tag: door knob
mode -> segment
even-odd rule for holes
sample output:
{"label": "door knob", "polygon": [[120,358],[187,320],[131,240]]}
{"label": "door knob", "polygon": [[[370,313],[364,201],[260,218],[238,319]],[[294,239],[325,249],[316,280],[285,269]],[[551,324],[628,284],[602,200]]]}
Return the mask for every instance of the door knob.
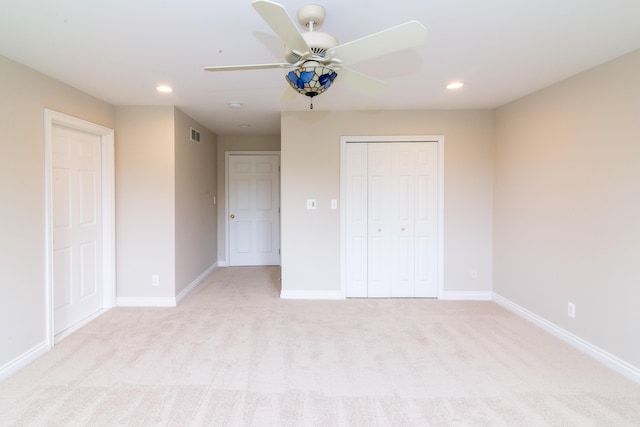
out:
{"label": "door knob", "polygon": [[232,213],[230,216],[231,219],[234,219],[235,217],[234,213],[233,215]]}

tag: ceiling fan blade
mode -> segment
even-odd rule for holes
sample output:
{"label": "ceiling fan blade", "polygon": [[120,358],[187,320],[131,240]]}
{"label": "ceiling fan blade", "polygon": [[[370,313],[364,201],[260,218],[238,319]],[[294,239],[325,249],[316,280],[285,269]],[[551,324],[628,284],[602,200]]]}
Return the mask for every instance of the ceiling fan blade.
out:
{"label": "ceiling fan blade", "polygon": [[255,0],[251,4],[257,12],[283,42],[285,46],[301,56],[305,56],[309,54],[311,50],[309,46],[298,29],[295,23],[291,18],[284,7],[277,3],[267,0]]}
{"label": "ceiling fan blade", "polygon": [[416,46],[424,42],[426,35],[426,29],[420,22],[413,20],[370,35],[329,49],[327,56],[331,58],[335,58],[337,63],[346,65],[359,62]]}
{"label": "ceiling fan blade", "polygon": [[378,95],[384,91],[387,87],[386,83],[365,74],[346,68],[341,68],[336,71],[338,75],[336,81],[362,93],[373,96]]}
{"label": "ceiling fan blade", "polygon": [[265,69],[286,68],[290,68],[294,65],[287,63],[275,63],[271,64],[262,64],[240,65],[218,66],[205,67],[204,70],[207,71],[225,71],[248,70]]}

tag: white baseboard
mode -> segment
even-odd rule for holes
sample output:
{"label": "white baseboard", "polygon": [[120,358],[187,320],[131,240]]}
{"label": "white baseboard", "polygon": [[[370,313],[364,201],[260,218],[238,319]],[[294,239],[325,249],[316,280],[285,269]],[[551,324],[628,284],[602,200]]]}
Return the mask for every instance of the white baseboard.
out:
{"label": "white baseboard", "polygon": [[116,297],[116,306],[121,307],[176,307],[176,297]]}
{"label": "white baseboard", "polygon": [[443,291],[438,297],[439,300],[471,301],[492,301],[492,292],[488,291]]}
{"label": "white baseboard", "polygon": [[229,265],[227,261],[218,261],[217,263],[218,267],[228,267]]}
{"label": "white baseboard", "polygon": [[63,339],[67,337],[101,315],[108,311],[110,309],[102,309],[97,312],[91,315],[77,323],[66,329],[60,332],[54,336],[54,343],[58,343]]}
{"label": "white baseboard", "polygon": [[46,353],[50,350],[49,343],[45,340],[31,349],[0,367],[0,382],[12,375],[21,369],[34,361]]}
{"label": "white baseboard", "polygon": [[116,306],[121,307],[175,307],[191,292],[201,283],[203,279],[220,265],[216,262],[206,270],[178,295],[175,297],[116,297]]}
{"label": "white baseboard", "polygon": [[493,293],[493,301],[518,315],[535,324],[580,351],[592,357],[601,363],[637,383],[640,383],[640,368],[632,365],[600,348],[588,342],[564,329],[505,298],[498,294]]}
{"label": "white baseboard", "polygon": [[186,288],[176,296],[176,305],[178,304],[202,282],[205,277],[206,277],[218,267],[218,263],[216,262],[211,266],[207,269],[199,276]]}
{"label": "white baseboard", "polygon": [[310,291],[304,290],[282,290],[280,296],[281,299],[292,299],[315,300],[341,300],[345,299],[345,297],[340,290],[332,291],[320,291],[314,290]]}
{"label": "white baseboard", "polygon": [[[310,291],[302,290],[282,290],[280,297],[282,299],[296,299],[319,300],[334,300],[345,299],[345,297],[341,291],[318,291],[314,290]],[[457,300],[480,301],[492,301],[492,292],[477,291],[467,291],[465,292],[445,292],[437,298],[441,300]]]}

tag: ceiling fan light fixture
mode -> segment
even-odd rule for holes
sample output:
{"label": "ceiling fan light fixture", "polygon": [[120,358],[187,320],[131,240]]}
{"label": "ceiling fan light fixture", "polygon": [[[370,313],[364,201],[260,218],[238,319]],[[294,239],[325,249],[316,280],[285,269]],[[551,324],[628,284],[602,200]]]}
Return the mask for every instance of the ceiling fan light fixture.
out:
{"label": "ceiling fan light fixture", "polygon": [[[337,73],[332,69],[324,66],[315,61],[307,61],[300,67],[289,72],[285,77],[290,86],[301,94],[312,98],[325,92],[331,85],[337,76]],[[313,108],[313,103],[310,107]]]}

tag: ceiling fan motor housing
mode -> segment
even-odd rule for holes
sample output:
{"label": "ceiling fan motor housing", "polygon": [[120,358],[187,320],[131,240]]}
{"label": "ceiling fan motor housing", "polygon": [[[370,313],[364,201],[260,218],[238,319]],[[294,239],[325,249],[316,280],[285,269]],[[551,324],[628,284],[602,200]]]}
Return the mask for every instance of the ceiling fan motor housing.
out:
{"label": "ceiling fan motor housing", "polygon": [[297,16],[298,20],[301,25],[306,27],[310,27],[310,23],[312,23],[313,27],[311,30],[319,28],[323,24],[326,14],[324,7],[317,5],[307,5],[301,7],[298,11]]}
{"label": "ceiling fan motor housing", "polygon": [[[313,57],[325,58],[328,50],[338,45],[338,41],[332,36],[326,33],[313,31],[315,32],[306,32],[301,34],[311,49],[310,55]],[[285,58],[288,63],[294,64],[303,58],[289,48],[285,48]]]}

